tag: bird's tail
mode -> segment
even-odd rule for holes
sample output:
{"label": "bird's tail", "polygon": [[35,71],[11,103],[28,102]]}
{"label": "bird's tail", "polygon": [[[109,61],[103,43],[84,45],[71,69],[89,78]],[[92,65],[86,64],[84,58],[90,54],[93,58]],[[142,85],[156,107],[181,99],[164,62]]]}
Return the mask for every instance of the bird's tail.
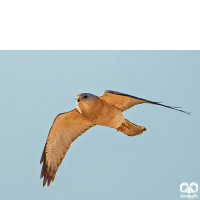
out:
{"label": "bird's tail", "polygon": [[132,123],[126,119],[124,120],[126,120],[125,123],[124,123],[120,126],[118,130],[125,134],[129,136],[135,136],[143,133],[146,129],[145,127],[137,125]]}

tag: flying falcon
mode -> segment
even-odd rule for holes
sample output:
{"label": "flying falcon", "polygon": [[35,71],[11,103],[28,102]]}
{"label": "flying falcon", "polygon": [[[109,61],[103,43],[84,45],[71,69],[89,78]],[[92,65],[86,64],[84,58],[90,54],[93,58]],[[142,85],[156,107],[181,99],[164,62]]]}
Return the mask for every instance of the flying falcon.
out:
{"label": "flying falcon", "polygon": [[126,94],[114,91],[107,90],[99,97],[89,93],[82,93],[76,96],[75,98],[77,106],[75,109],[69,112],[59,114],[55,119],[49,133],[43,152],[40,163],[43,163],[41,174],[41,178],[44,177],[43,182],[43,187],[47,183],[48,187],[52,181],[54,181],[56,173],[61,163],[72,143],[74,141],[85,132],[92,127],[96,125],[99,125],[108,127],[113,128],[129,136],[135,136],[143,133],[146,129],[145,127],[134,124],[123,117],[123,112],[132,107],[138,104],[147,103],[161,106],[176,110],[187,114],[191,113],[182,110],[178,107],[173,107],[161,104],[162,103],[147,100]]}

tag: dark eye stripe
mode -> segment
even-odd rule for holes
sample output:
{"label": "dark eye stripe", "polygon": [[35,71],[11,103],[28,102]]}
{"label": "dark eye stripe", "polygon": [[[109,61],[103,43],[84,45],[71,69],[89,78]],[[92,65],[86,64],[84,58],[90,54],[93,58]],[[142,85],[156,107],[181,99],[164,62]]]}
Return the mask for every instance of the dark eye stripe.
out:
{"label": "dark eye stripe", "polygon": [[87,98],[87,95],[85,95],[81,98]]}

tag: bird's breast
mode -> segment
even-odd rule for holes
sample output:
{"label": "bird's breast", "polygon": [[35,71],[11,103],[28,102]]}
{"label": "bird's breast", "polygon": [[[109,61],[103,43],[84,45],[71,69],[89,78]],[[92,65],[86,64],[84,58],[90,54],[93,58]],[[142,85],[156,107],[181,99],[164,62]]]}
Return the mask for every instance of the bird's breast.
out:
{"label": "bird's breast", "polygon": [[83,113],[83,115],[85,114],[87,118],[95,124],[105,126],[113,128],[119,128],[123,122],[125,122],[122,111],[113,105],[108,103],[107,102],[100,99],[99,98],[99,102],[87,113]]}

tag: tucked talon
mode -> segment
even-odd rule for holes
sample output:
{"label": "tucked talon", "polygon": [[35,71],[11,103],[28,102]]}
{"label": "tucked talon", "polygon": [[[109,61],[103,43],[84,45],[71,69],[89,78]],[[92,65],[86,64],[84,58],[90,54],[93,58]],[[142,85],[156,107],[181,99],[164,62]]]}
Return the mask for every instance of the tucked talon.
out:
{"label": "tucked talon", "polygon": [[121,132],[125,130],[126,130],[127,127],[123,124],[118,128],[116,130]]}
{"label": "tucked talon", "polygon": [[118,131],[116,132],[121,131],[121,126],[115,130],[117,130]]}

